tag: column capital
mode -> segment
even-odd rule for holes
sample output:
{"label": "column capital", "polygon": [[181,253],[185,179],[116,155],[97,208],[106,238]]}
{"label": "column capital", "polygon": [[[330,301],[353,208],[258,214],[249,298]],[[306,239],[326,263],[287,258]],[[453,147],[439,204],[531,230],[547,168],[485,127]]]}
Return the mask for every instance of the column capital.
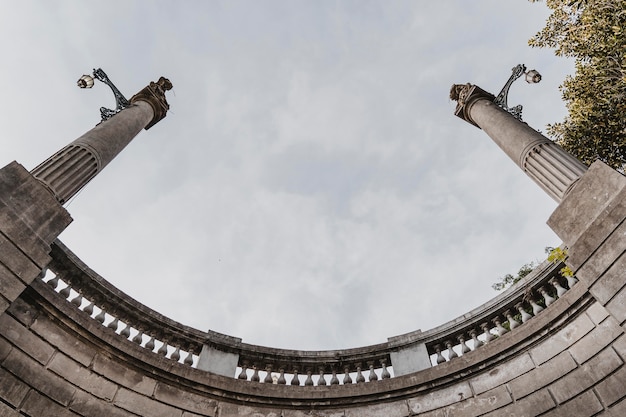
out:
{"label": "column capital", "polygon": [[150,84],[141,90],[130,99],[131,104],[137,101],[145,101],[152,107],[154,114],[152,119],[145,128],[146,131],[165,117],[169,108],[169,105],[166,100],[165,91],[172,89],[172,84],[169,79],[161,76],[157,82],[150,82]]}
{"label": "column capital", "polygon": [[458,102],[455,111],[456,116],[479,128],[481,127],[470,117],[469,109],[474,102],[480,99],[484,99],[492,102],[496,99],[494,95],[473,84],[468,83],[466,84],[453,84],[450,91],[450,99]]}

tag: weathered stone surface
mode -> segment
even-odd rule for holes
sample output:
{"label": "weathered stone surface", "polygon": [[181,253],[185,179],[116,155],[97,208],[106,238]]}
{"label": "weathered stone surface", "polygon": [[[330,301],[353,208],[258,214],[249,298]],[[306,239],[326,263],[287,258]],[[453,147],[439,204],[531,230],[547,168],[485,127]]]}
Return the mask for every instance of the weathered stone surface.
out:
{"label": "weathered stone surface", "polygon": [[591,305],[586,311],[586,313],[590,318],[596,325],[602,322],[605,318],[609,316],[608,311],[604,308],[602,304],[596,302]]}
{"label": "weathered stone surface", "polygon": [[204,345],[198,360],[197,368],[202,370],[229,377],[234,377],[237,366],[239,355],[232,353],[220,351],[208,345]]}
{"label": "weathered stone surface", "polygon": [[94,397],[91,395],[82,391],[77,391],[69,407],[73,411],[85,417],[93,416],[112,417],[135,417],[136,415],[115,406],[113,403],[104,401]]}
{"label": "weathered stone surface", "polygon": [[592,391],[587,391],[574,399],[545,414],[546,417],[567,417],[571,416],[582,417],[589,417],[594,415],[603,409],[603,407],[599,400]]}
{"label": "weathered stone surface", "polygon": [[[422,342],[409,345],[403,346],[396,351],[392,351],[390,354],[392,363],[394,364],[394,374],[397,376],[405,375],[425,369],[428,369],[431,365],[430,358],[425,345]],[[388,339],[390,343],[394,343],[396,340],[401,338],[401,336]]]}
{"label": "weathered stone surface", "polygon": [[626,389],[626,367],[622,366],[620,369],[598,384],[595,389],[599,397],[604,404],[608,406],[614,404],[615,402],[624,398]]}
{"label": "weathered stone surface", "polygon": [[503,416],[510,417],[522,417],[539,415],[557,406],[547,389],[543,389],[525,397],[524,398],[506,406],[484,415],[484,417],[499,417]]}
{"label": "weathered stone surface", "polygon": [[64,381],[60,378],[20,351],[14,348],[1,365],[25,383],[59,403],[65,406],[69,404],[76,390],[74,387]]}
{"label": "weathered stone surface", "polygon": [[[18,230],[18,234],[26,233],[30,235],[23,237],[32,243],[34,238],[39,239],[48,244],[52,242],[69,224],[72,220],[68,213],[55,199],[49,191],[22,166],[15,161],[0,170],[0,200],[13,210],[25,224],[26,228],[22,227]],[[15,235],[8,235],[15,243],[23,241]],[[38,262],[39,267],[44,267],[47,263],[43,257],[43,263]],[[36,252],[22,248],[26,254]],[[47,252],[41,248],[43,254],[47,257]]]}
{"label": "weathered stone surface", "polygon": [[[49,248],[49,243],[41,239],[30,227],[27,223],[29,220],[21,216],[20,212],[15,210],[12,204],[14,200],[0,198],[0,229],[3,235],[23,253],[28,255],[33,261],[35,265],[42,267],[49,262],[50,258],[48,254]],[[0,169],[0,176],[2,176],[3,169]],[[14,185],[19,188],[19,183]]]}
{"label": "weathered stone surface", "polygon": [[473,397],[468,398],[458,403],[452,404],[444,409],[440,409],[429,412],[423,414],[423,417],[471,417],[480,416],[489,412],[500,408],[512,403],[512,399],[505,386],[502,386]]}
{"label": "weathered stone surface", "polygon": [[617,293],[615,295],[605,306],[614,318],[623,326],[626,321],[626,288],[623,288]]}
{"label": "weathered stone surface", "polygon": [[[626,223],[617,223],[617,228],[593,253],[579,250],[578,242],[570,248],[569,252],[576,254],[581,258],[578,262],[583,265],[575,272],[577,276],[585,281],[588,285],[592,285],[596,280],[602,276],[609,267],[615,263],[619,256],[623,253],[623,249],[626,245]],[[571,258],[571,254],[568,259],[568,263]]]}
{"label": "weathered stone surface", "polygon": [[18,411],[1,402],[0,403],[0,416],[7,417],[21,417]]}
{"label": "weathered stone surface", "polygon": [[553,229],[566,245],[571,246],[579,238],[582,233],[586,232],[597,217],[605,210],[610,210],[610,205],[615,197],[626,185],[626,180],[623,176],[600,161],[596,161],[589,168],[576,185],[561,202],[558,207],[549,218],[548,225]]}
{"label": "weathered stone surface", "polygon": [[624,277],[624,271],[626,271],[626,256],[621,256],[618,261],[611,265],[611,267],[591,286],[590,291],[599,302],[605,305],[624,287],[626,279]]}
{"label": "weathered stone surface", "polygon": [[31,333],[28,329],[11,317],[5,314],[0,317],[0,328],[4,337],[42,364],[46,364],[50,359],[54,353],[54,349],[48,344],[41,339]]}
{"label": "weathered stone surface", "polygon": [[185,410],[200,414],[203,416],[215,416],[215,412],[217,405],[216,401],[206,397],[202,396],[162,383],[158,383],[154,393],[154,398],[158,400]]}
{"label": "weathered stone surface", "polygon": [[99,354],[94,359],[92,367],[93,371],[113,381],[122,386],[144,395],[150,396],[153,394],[156,384],[155,380],[139,373],[114,361],[103,355]]}
{"label": "weathered stone surface", "polygon": [[535,365],[528,354],[523,354],[511,360],[506,362],[470,380],[470,384],[475,394],[479,394],[494,388],[530,371],[535,368]]}
{"label": "weathered stone surface", "polygon": [[0,335],[0,362],[3,361],[12,349],[12,345],[5,339]]}
{"label": "weathered stone surface", "polygon": [[626,399],[623,399],[623,400],[609,408],[609,411],[607,417],[622,417],[626,416]]}
{"label": "weathered stone surface", "polygon": [[30,389],[30,387],[6,371],[0,368],[0,398],[15,407],[19,406],[27,394]]}
{"label": "weathered stone surface", "polygon": [[412,413],[421,413],[439,408],[445,407],[451,404],[457,403],[473,396],[473,393],[468,382],[463,382],[447,387],[438,389],[434,392],[430,392],[427,394],[418,395],[408,400],[408,405]]}
{"label": "weathered stone surface", "polygon": [[29,257],[4,236],[0,233],[0,262],[6,267],[5,270],[10,272],[6,275],[12,274],[26,284],[29,284],[35,277],[39,275],[41,268],[34,264]]}
{"label": "weathered stone surface", "polygon": [[614,349],[625,363],[626,363],[626,335],[621,335],[612,345],[613,349]]}
{"label": "weathered stone surface", "polygon": [[[19,279],[9,270],[0,263],[0,294],[8,300],[15,300],[23,292],[26,287],[23,281]],[[0,251],[4,250],[3,249],[2,245],[0,245]],[[1,258],[0,262],[2,262]]]}
{"label": "weathered stone surface", "polygon": [[539,365],[562,352],[592,330],[595,327],[593,322],[585,315],[581,315],[561,330],[555,335],[550,338],[550,343],[544,343],[531,350],[531,356],[535,364]]}
{"label": "weathered stone surface", "polygon": [[121,387],[117,393],[114,400],[114,404],[119,407],[134,413],[141,415],[148,415],[152,417],[182,417],[182,410],[173,407],[157,401],[145,396]]}
{"label": "weathered stone surface", "polygon": [[[409,415],[409,408],[406,401],[397,401],[388,403],[375,404],[365,407],[347,408],[343,411],[328,411],[327,417],[377,417],[381,416],[390,417],[405,417]],[[295,417],[307,417],[308,414],[303,413],[301,414],[292,416]],[[289,413],[288,417],[292,417]]]}
{"label": "weathered stone surface", "polygon": [[86,344],[79,340],[76,335],[73,335],[60,328],[57,324],[53,322],[47,317],[41,316],[36,319],[31,326],[31,330],[60,351],[71,357],[78,362],[85,366],[89,366],[94,358],[97,351],[95,347]]}
{"label": "weathered stone surface", "polygon": [[583,365],[552,384],[549,388],[551,393],[559,404],[563,403],[584,391],[592,387],[596,383],[607,376],[623,364],[623,363],[613,349],[608,348]]}
{"label": "weathered stone surface", "polygon": [[612,317],[609,317],[569,348],[569,351],[577,363],[581,364],[593,357],[607,346],[611,344],[611,342],[624,333],[623,330]]}
{"label": "weathered stone surface", "polygon": [[107,400],[112,400],[117,390],[117,385],[103,378],[61,353],[57,352],[48,365],[48,369],[75,385],[97,397]]}
{"label": "weathered stone surface", "polygon": [[46,397],[34,391],[30,391],[21,408],[21,410],[29,416],[38,416],[45,417],[43,416],[66,417],[77,417],[77,415]]}
{"label": "weathered stone surface", "polygon": [[9,314],[26,327],[30,327],[38,314],[37,310],[32,306],[22,300],[23,299],[17,298],[11,305],[7,310]]}
{"label": "weathered stone surface", "polygon": [[519,400],[535,391],[539,390],[562,377],[577,367],[576,363],[568,351],[564,351],[555,357],[546,362],[530,372],[520,376],[509,383],[509,387],[515,400]]}

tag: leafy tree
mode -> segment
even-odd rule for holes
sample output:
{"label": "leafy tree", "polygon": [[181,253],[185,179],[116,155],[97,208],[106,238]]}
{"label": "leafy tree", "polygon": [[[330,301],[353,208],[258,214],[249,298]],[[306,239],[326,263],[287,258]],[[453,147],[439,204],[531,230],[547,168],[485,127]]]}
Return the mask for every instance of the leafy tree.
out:
{"label": "leafy tree", "polygon": [[503,290],[516,283],[526,276],[532,272],[537,265],[534,261],[521,266],[517,274],[517,275],[508,274],[503,277],[501,277],[499,281],[493,284],[492,283],[492,288],[497,291]]}
{"label": "leafy tree", "polygon": [[[529,44],[533,47],[553,48],[557,56],[575,58],[575,76],[568,76],[560,87],[569,114],[563,121],[548,126],[548,133],[565,149],[587,164],[599,159],[621,172],[625,171],[626,161],[626,0],[546,0],[546,5],[552,11],[543,29],[530,39]],[[534,3],[540,0],[529,0]]]}

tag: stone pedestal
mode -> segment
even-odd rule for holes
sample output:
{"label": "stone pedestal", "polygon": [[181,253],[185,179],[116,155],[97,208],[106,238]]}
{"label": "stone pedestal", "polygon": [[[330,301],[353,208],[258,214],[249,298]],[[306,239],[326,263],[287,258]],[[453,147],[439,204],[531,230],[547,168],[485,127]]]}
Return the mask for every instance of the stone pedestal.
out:
{"label": "stone pedestal", "polygon": [[564,199],[549,219],[548,224],[563,241],[568,248],[569,257],[567,263],[580,281],[624,328],[626,320],[626,177],[597,160],[590,168],[568,195]]}
{"label": "stone pedestal", "polygon": [[25,168],[14,161],[0,170],[0,315],[45,268],[50,261],[50,245],[56,238],[72,221],[68,212],[54,199],[43,185],[29,174]]}

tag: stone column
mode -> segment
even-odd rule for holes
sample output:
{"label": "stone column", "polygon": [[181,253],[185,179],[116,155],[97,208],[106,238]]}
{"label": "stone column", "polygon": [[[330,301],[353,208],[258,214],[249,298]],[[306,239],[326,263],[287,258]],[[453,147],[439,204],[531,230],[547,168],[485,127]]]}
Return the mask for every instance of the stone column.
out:
{"label": "stone column", "polygon": [[163,77],[156,83],[151,83],[131,99],[132,105],[95,127],[34,169],[31,173],[15,161],[0,169],[0,317],[7,310],[13,308],[19,309],[19,305],[14,304],[21,294],[45,269],[50,261],[50,245],[72,220],[69,213],[61,206],[111,161],[132,139],[143,128],[149,128],[164,118],[169,107],[165,99],[164,91],[171,89],[171,83]]}
{"label": "stone column", "polygon": [[556,201],[560,202],[571,189],[579,178],[586,172],[587,167],[574,157],[565,151],[558,145],[493,103],[494,96],[478,87],[470,84],[463,85],[453,85],[450,97],[457,102],[455,114],[464,120],[484,130],[505,153],[533,180]]}
{"label": "stone column", "polygon": [[112,160],[118,155],[143,128],[148,129],[165,117],[169,108],[164,92],[172,88],[172,84],[162,76],[157,83],[152,82],[137,94],[130,99],[131,105],[86,133],[49,158],[31,171],[32,175],[44,184],[60,203],[64,204],[93,178]]}

